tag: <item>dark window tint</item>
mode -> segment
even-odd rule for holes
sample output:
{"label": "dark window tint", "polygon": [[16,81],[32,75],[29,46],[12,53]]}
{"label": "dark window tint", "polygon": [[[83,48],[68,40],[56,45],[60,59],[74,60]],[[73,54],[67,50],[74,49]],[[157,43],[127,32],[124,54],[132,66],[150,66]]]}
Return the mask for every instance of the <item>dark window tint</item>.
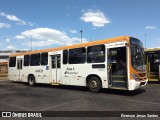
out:
{"label": "dark window tint", "polygon": [[64,50],[63,53],[63,64],[67,64],[68,56],[68,50]]}
{"label": "dark window tint", "polygon": [[139,40],[135,38],[130,37],[132,38],[130,38],[131,44],[131,45],[135,45],[143,47],[143,43]]}
{"label": "dark window tint", "polygon": [[9,62],[9,67],[15,67],[16,65],[16,57],[10,57]]}
{"label": "dark window tint", "polygon": [[86,49],[84,48],[78,48],[74,49],[70,49],[69,52],[69,64],[80,64],[85,63]]}
{"label": "dark window tint", "polygon": [[31,54],[30,61],[30,65],[32,66],[36,66],[40,65],[40,53],[36,54]]}
{"label": "dark window tint", "polygon": [[54,56],[56,55],[52,56],[52,68],[61,68],[61,56],[59,55]]}
{"label": "dark window tint", "polygon": [[87,48],[87,62],[90,63],[101,63],[105,61],[105,46],[103,45],[97,45],[95,46],[91,46]]}
{"label": "dark window tint", "polygon": [[153,53],[149,54],[149,55],[148,59],[149,57],[150,68],[150,72],[158,72],[159,71],[160,59],[160,54],[158,53]]}
{"label": "dark window tint", "polygon": [[30,55],[24,55],[24,66],[29,66],[29,63]]}
{"label": "dark window tint", "polygon": [[57,68],[61,68],[61,56],[59,54],[57,57]]}
{"label": "dark window tint", "polygon": [[41,65],[47,65],[48,63],[48,53],[42,53],[41,56]]}
{"label": "dark window tint", "polygon": [[56,56],[52,56],[52,68],[56,68]]}
{"label": "dark window tint", "polygon": [[22,69],[22,60],[17,60],[17,69]]}

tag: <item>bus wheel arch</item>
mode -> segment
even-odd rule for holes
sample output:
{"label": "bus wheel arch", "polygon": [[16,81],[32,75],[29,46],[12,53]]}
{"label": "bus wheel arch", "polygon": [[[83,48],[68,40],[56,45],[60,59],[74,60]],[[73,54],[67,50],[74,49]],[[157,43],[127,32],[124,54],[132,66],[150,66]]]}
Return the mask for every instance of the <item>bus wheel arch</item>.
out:
{"label": "bus wheel arch", "polygon": [[35,86],[35,82],[36,84],[35,80],[35,76],[33,74],[29,74],[28,77],[28,85],[31,86]]}
{"label": "bus wheel arch", "polygon": [[98,75],[94,74],[90,74],[92,75],[88,75],[86,79],[86,84],[91,92],[95,92],[96,93],[100,92],[100,91],[102,88],[102,80],[101,79]]}

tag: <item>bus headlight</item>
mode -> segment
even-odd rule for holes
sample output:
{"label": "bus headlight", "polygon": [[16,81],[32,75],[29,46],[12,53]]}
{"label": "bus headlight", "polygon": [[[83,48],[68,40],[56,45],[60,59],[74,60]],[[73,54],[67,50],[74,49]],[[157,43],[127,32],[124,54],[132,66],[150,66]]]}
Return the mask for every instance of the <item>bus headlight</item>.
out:
{"label": "bus headlight", "polygon": [[132,73],[133,78],[137,81],[141,81],[140,80],[137,75],[133,74]]}

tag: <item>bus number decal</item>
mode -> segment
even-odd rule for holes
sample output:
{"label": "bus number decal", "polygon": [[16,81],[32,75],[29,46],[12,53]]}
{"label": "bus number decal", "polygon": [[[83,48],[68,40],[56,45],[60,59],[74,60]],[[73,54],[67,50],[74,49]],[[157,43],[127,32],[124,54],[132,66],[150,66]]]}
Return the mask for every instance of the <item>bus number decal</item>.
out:
{"label": "bus number decal", "polygon": [[37,72],[42,73],[43,71],[43,69],[38,69],[40,70],[35,70],[35,72]]}

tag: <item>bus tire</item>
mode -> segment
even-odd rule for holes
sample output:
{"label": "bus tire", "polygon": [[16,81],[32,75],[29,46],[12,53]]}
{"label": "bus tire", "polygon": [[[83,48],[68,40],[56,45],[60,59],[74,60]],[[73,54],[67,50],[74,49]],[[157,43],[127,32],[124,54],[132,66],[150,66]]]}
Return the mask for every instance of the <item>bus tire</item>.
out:
{"label": "bus tire", "polygon": [[35,87],[35,79],[34,75],[30,75],[28,78],[28,85],[33,87],[34,85]]}
{"label": "bus tire", "polygon": [[90,77],[88,83],[88,87],[90,91],[96,93],[100,92],[101,88],[102,88],[102,84],[100,79],[98,77],[92,76],[94,77]]}

